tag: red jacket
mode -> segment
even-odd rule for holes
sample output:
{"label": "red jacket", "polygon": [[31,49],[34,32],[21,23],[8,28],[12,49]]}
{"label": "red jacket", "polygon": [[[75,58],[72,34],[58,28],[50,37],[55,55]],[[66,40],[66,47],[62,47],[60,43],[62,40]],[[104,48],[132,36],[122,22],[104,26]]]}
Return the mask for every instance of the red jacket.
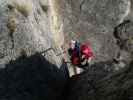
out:
{"label": "red jacket", "polygon": [[87,59],[91,57],[95,57],[94,56],[93,52],[90,46],[86,44],[82,44],[80,48],[81,54],[81,55],[85,55],[86,60]]}
{"label": "red jacket", "polygon": [[72,50],[72,54],[71,59],[73,65],[79,65],[80,63],[80,58],[78,50],[75,48],[76,49]]}
{"label": "red jacket", "polygon": [[80,58],[81,55],[85,55],[85,59],[89,59],[90,57],[94,57],[94,56],[93,52],[90,46],[86,44],[81,44],[80,49],[80,53],[79,50],[76,49],[76,47],[73,51],[72,49],[72,53],[71,60],[73,65],[79,65],[81,63],[80,60],[81,56]]}

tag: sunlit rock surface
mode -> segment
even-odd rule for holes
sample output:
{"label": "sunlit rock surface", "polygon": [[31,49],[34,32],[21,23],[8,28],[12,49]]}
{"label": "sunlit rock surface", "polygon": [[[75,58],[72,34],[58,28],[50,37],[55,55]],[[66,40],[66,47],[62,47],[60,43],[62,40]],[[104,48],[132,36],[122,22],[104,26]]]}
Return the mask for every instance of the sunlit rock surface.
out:
{"label": "sunlit rock surface", "polygon": [[[57,17],[59,15],[55,14],[55,13],[53,4],[49,4],[53,2],[51,2],[47,0],[1,0],[0,3],[0,64],[4,64],[10,61],[10,60],[14,60],[18,57],[21,56],[21,52],[24,52],[29,56],[35,53],[36,52],[45,52],[47,57],[51,62],[56,64],[59,65],[61,64],[61,56],[55,56],[62,52],[61,47],[64,41],[62,36],[60,35],[62,30],[61,23],[57,23],[56,19],[53,19],[53,17]],[[59,29],[56,28],[58,25]],[[57,43],[58,40],[58,45]]]}

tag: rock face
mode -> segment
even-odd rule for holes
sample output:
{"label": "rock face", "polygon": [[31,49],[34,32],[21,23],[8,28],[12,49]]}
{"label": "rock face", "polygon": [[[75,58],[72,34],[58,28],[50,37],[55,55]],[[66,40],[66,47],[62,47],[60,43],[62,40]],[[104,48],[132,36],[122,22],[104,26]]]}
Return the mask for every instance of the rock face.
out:
{"label": "rock face", "polygon": [[119,52],[119,48],[116,44],[116,41],[113,34],[114,30],[115,27],[120,24],[126,19],[130,19],[131,21],[132,11],[131,9],[132,5],[130,0],[99,0],[61,0],[63,5],[61,9],[62,12],[61,13],[64,25],[64,32],[67,39],[68,37],[68,40],[73,38],[78,40],[82,42],[90,42],[95,53],[96,59],[95,57],[95,62],[110,60],[116,56],[117,56],[118,52]]}
{"label": "rock face", "polygon": [[[132,100],[133,96],[132,93],[133,89],[132,86],[133,88],[132,80],[133,82],[132,71],[132,63],[127,67],[120,71],[116,73],[110,74],[104,70],[103,71],[103,66],[99,66],[100,64],[99,62],[99,65],[95,66],[93,66],[93,69],[89,69],[89,70],[79,75],[72,77],[70,81],[69,80],[69,85],[68,92],[69,90],[67,97],[68,97],[67,100]],[[95,69],[94,67],[99,67],[101,67]],[[106,63],[105,61],[104,63]]]}
{"label": "rock face", "polygon": [[[0,67],[5,69],[0,69],[0,99],[9,100],[36,100],[40,99],[53,100],[51,99],[60,100],[119,100],[132,100],[133,98],[132,94],[133,90],[132,81],[133,77],[132,73],[133,41],[133,33],[132,35],[133,27],[133,0],[0,0]],[[86,42],[91,44],[95,55],[94,63],[86,69],[83,73],[73,76],[68,82],[67,80],[69,76],[66,67],[67,65],[63,63],[62,47],[68,48],[68,44],[70,39],[74,39],[82,42]],[[35,55],[37,51],[39,56]],[[66,88],[66,83],[68,83]]]}
{"label": "rock face", "polygon": [[133,43],[132,39],[133,35],[132,33],[133,27],[132,29],[133,23],[133,22],[129,21],[131,20],[127,20],[125,21],[116,27],[114,32],[114,36],[115,36],[117,40],[117,44],[119,45],[120,49],[119,53],[119,57],[127,62],[130,62],[132,59]]}
{"label": "rock face", "polygon": [[[52,9],[53,4],[49,4],[52,3],[46,0],[21,0],[1,0],[0,3],[0,50],[0,62],[1,66],[6,63],[10,61],[10,60],[14,60],[18,57],[22,55],[21,52],[24,52],[29,56],[35,53],[36,52],[45,52],[47,56],[46,58],[48,58],[51,62],[56,64],[60,66],[61,62],[61,56],[55,56],[62,52],[61,48],[60,47],[63,43],[63,38],[60,34],[62,29],[60,27],[60,33],[58,32],[57,34],[58,29],[55,29],[55,25],[52,23],[55,23],[52,17],[58,17],[52,12],[56,12]],[[56,23],[58,26],[58,27],[62,24]],[[57,41],[59,42],[58,44],[57,44],[56,40]],[[60,42],[59,41],[60,40],[61,40]],[[56,57],[56,61],[55,59]]]}
{"label": "rock face", "polygon": [[[63,8],[62,13],[64,25],[64,29],[65,37],[69,39],[68,40],[73,38],[81,41],[82,42],[90,42],[94,51],[96,57],[95,60],[95,64],[91,66],[91,68],[80,74],[72,77],[69,82],[67,100],[132,100],[133,96],[132,95],[133,88],[132,87],[132,65],[131,61],[133,60],[132,57],[133,44],[132,43],[132,27],[133,15],[132,11],[133,11],[132,7],[133,3],[132,0],[65,0],[61,2],[64,4],[62,7]],[[120,69],[124,67],[126,68],[122,69]]]}
{"label": "rock face", "polygon": [[0,78],[0,85],[1,89],[0,94],[0,99],[11,100],[36,100],[43,99],[50,100],[54,99],[55,100],[59,100],[62,96],[66,83],[67,79],[69,75],[66,65],[62,61],[63,55],[62,57],[62,52],[61,46],[64,42],[63,38],[62,33],[61,21],[55,19],[59,17],[56,13],[55,6],[53,1],[41,0],[0,0]]}
{"label": "rock face", "polygon": [[[121,49],[117,43],[117,38],[114,33],[117,29],[117,27],[121,27],[118,31],[121,31],[121,28],[122,23],[125,24],[125,20],[130,20],[132,24],[132,1],[128,0],[115,0],[117,1],[109,0],[101,0],[103,1],[95,0],[38,0],[27,0],[29,1],[24,0],[18,1],[20,0],[1,0],[0,5],[0,14],[1,12],[0,21],[0,63],[1,67],[4,67],[4,64],[14,59],[14,61],[17,57],[21,56],[21,52],[25,52],[29,56],[37,52],[45,52],[46,58],[53,63],[60,66],[61,64],[62,55],[57,55],[63,52],[61,48],[62,45],[68,49],[64,44],[64,36],[65,38],[65,44],[68,45],[69,40],[73,38],[78,40],[82,42],[89,42],[92,46],[95,56],[94,62],[98,62],[112,60],[115,58],[119,58],[120,56],[125,59],[130,59],[130,53],[126,52],[126,50]],[[125,48],[130,49],[132,44],[128,42]],[[122,40],[119,42],[123,42]]]}

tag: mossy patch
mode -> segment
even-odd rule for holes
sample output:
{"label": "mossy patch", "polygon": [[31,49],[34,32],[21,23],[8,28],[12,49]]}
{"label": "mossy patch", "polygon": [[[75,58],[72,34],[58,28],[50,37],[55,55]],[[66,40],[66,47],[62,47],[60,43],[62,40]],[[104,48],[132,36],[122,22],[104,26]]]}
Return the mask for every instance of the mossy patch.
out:
{"label": "mossy patch", "polygon": [[9,29],[10,33],[16,32],[15,31],[17,26],[16,23],[16,18],[13,16],[9,16],[7,24],[7,28]]}

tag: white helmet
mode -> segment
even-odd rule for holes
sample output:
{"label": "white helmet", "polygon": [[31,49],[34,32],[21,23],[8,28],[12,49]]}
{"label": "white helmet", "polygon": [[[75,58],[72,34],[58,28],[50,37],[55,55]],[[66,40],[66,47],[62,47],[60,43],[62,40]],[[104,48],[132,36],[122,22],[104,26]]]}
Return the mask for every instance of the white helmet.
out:
{"label": "white helmet", "polygon": [[71,40],[70,44],[70,48],[73,49],[75,48],[75,45],[76,41],[72,40]]}
{"label": "white helmet", "polygon": [[76,42],[77,41],[71,40],[71,44],[75,44]]}

